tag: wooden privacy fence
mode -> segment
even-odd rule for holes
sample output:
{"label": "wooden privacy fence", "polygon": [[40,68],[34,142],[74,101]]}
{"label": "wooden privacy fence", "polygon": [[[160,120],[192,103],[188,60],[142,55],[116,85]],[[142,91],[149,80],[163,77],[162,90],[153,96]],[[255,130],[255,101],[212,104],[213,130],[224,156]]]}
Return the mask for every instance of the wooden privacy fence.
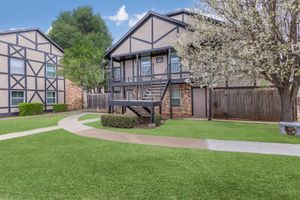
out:
{"label": "wooden privacy fence", "polygon": [[215,88],[212,94],[213,116],[214,118],[231,119],[259,120],[268,121],[279,121],[280,117],[280,111],[281,107],[280,102],[280,97],[278,93],[276,88]]}
{"label": "wooden privacy fence", "polygon": [[[107,93],[103,93],[99,94],[87,94],[86,97],[86,110],[92,112],[107,112],[109,107],[108,102],[109,94]],[[115,112],[117,113],[121,112],[121,107],[119,107],[115,106]],[[116,99],[119,99],[121,96],[117,94],[113,97]]]}

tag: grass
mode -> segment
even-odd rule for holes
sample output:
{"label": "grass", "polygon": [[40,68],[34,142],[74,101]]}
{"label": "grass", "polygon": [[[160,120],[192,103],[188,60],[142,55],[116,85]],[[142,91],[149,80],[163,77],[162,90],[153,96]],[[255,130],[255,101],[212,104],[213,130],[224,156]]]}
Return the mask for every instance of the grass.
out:
{"label": "grass", "polygon": [[109,142],[76,136],[61,130],[0,142],[0,183],[0,199],[89,199],[231,199],[298,199],[300,194],[300,172],[299,168],[300,162],[298,157],[273,156],[269,155],[218,152],[158,147]]}
{"label": "grass", "polygon": [[157,128],[153,129],[141,129],[137,128],[133,129],[115,129],[103,127],[99,121],[86,124],[90,126],[97,128],[102,128],[131,133],[139,134],[152,135],[167,136],[186,137],[206,139],[236,140],[247,141],[269,142],[284,143],[300,144],[300,137],[282,135],[279,131],[278,125],[270,124],[248,123],[234,122],[212,121],[184,120],[167,120],[165,124]]}
{"label": "grass", "polygon": [[1,119],[0,122],[0,135],[15,132],[25,131],[40,128],[48,127],[57,125],[60,120],[69,115],[71,115],[68,113],[61,113],[57,114],[46,114],[34,116],[26,117],[16,117],[5,119]]}
{"label": "grass", "polygon": [[82,121],[91,119],[95,119],[100,118],[101,114],[102,113],[99,113],[95,114],[87,114],[79,118],[79,121]]}

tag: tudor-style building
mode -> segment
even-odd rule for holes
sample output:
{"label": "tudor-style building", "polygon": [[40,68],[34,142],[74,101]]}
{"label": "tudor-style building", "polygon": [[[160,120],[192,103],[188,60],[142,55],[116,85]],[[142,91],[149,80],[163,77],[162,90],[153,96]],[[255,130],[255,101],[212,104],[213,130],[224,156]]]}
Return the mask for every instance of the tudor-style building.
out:
{"label": "tudor-style building", "polygon": [[63,56],[63,50],[44,33],[39,29],[36,28],[32,29],[24,29],[0,32],[0,116],[7,116],[16,114],[18,111],[18,104],[22,102],[36,102],[43,103],[45,111],[52,110],[52,105],[54,104],[66,102],[66,87],[75,88],[71,85],[67,86],[64,78],[60,76],[58,72],[61,67],[59,63],[60,60]]}
{"label": "tudor-style building", "polygon": [[185,32],[193,13],[185,10],[180,10],[162,15],[151,11],[147,14],[125,35],[107,51],[106,58],[110,59],[110,63],[111,74],[109,82],[109,88],[111,92],[109,102],[110,108],[109,112],[114,112],[114,106],[122,106],[122,113],[134,113],[139,116],[148,116],[153,117],[156,112],[166,116],[187,117],[195,116],[202,117],[207,117],[207,92],[205,88],[192,88],[186,81],[189,72],[183,71],[181,67],[180,60],[173,47],[174,42],[181,33]]}

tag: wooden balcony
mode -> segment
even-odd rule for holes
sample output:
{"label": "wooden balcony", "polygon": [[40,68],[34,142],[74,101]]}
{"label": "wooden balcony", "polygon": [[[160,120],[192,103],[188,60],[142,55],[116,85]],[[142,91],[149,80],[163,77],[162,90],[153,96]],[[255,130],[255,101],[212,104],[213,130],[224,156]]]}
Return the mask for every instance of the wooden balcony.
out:
{"label": "wooden balcony", "polygon": [[190,73],[188,72],[175,72],[177,73],[172,73],[170,74],[166,73],[147,75],[138,76],[128,77],[115,77],[110,79],[110,85],[113,86],[117,87],[124,86],[130,86],[139,85],[144,84],[142,85],[152,84],[156,84],[163,83],[161,84],[167,83],[170,79],[172,83],[183,83],[189,77]]}

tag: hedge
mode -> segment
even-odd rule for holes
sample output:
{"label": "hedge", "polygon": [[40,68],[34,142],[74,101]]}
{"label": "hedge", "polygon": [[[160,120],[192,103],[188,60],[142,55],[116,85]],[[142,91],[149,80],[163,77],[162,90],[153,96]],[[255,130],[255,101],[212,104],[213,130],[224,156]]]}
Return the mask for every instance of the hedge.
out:
{"label": "hedge", "polygon": [[101,118],[102,125],[106,127],[127,128],[132,128],[137,124],[138,118],[134,116],[120,115],[106,114],[108,115],[102,115]]}
{"label": "hedge", "polygon": [[162,116],[160,115],[155,115],[154,118],[154,122],[156,126],[160,126],[161,124]]}
{"label": "hedge", "polygon": [[18,103],[19,111],[19,115],[22,116],[28,116],[33,115],[42,114],[43,112],[44,105],[41,103],[20,103],[19,105]]}
{"label": "hedge", "polygon": [[60,112],[64,112],[68,111],[68,105],[66,104],[54,104],[53,107],[53,112],[56,113]]}

